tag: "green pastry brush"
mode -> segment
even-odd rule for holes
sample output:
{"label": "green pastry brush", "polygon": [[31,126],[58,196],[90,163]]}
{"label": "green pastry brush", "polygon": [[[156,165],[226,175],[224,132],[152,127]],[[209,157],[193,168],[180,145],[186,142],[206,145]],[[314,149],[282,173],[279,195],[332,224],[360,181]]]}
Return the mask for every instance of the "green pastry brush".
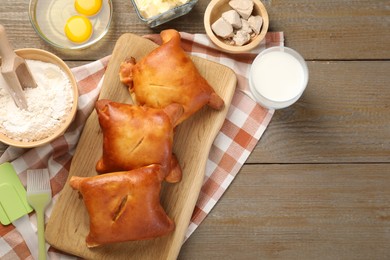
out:
{"label": "green pastry brush", "polygon": [[49,173],[47,169],[39,169],[35,170],[27,170],[27,200],[31,207],[35,209],[37,216],[38,238],[39,251],[38,260],[46,260],[46,246],[44,234],[44,213],[46,208],[50,202],[52,198],[52,193],[50,183],[50,178]]}

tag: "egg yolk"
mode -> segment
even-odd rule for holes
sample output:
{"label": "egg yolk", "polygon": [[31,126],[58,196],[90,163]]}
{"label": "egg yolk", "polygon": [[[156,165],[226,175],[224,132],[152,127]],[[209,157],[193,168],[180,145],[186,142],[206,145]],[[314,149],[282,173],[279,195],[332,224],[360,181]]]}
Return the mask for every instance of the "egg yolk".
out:
{"label": "egg yolk", "polygon": [[76,43],[80,43],[84,42],[88,40],[92,34],[92,30],[93,30],[91,21],[87,18],[83,16],[76,15],[69,18],[66,23],[65,28],[65,33],[68,39]]}
{"label": "egg yolk", "polygon": [[102,0],[76,0],[75,3],[75,9],[81,14],[88,16],[92,16],[98,13],[102,7]]}

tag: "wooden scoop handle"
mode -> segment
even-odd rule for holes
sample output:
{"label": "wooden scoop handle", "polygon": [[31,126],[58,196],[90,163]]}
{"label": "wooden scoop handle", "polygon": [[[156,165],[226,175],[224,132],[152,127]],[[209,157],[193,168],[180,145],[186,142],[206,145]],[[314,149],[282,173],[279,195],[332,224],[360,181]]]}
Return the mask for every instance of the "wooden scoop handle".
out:
{"label": "wooden scoop handle", "polygon": [[[6,87],[11,96],[18,107],[23,109],[27,109],[27,101],[22,88],[21,81],[25,82],[27,78],[28,83],[26,84],[33,86],[37,86],[23,58],[15,54],[12,47],[8,40],[4,27],[0,23],[0,45],[1,67],[1,75],[6,82]],[[21,71],[20,72],[18,77],[17,71]]]}
{"label": "wooden scoop handle", "polygon": [[11,61],[15,59],[17,56],[14,52],[12,47],[7,37],[4,26],[0,24],[0,55],[2,58],[2,63],[6,64],[8,62],[6,61]]}

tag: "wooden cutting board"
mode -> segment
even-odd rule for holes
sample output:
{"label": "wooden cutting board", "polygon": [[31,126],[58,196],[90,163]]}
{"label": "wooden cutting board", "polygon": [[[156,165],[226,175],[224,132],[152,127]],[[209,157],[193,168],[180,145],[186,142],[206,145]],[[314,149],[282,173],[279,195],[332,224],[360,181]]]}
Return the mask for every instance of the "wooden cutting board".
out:
{"label": "wooden cutting board", "polygon": [[[204,179],[205,168],[210,148],[224,121],[234,93],[237,81],[236,75],[231,69],[219,64],[197,57],[192,57],[198,69],[223,99],[225,103],[224,109],[220,111],[205,107],[180,125],[175,133],[174,146],[174,151],[177,156],[183,170],[183,178],[181,182],[176,184],[165,183],[162,192],[162,205],[176,224],[175,231],[169,235],[156,239],[144,241],[133,241],[113,244],[92,249],[86,248],[85,239],[89,231],[89,218],[85,207],[78,193],[70,188],[68,181],[71,176],[96,176],[95,165],[102,153],[102,135],[95,110],[89,117],[79,141],[70,169],[69,178],[54,207],[46,229],[46,239],[49,244],[58,249],[77,256],[88,259],[176,259],[179,252]],[[120,82],[118,74],[120,64],[127,56],[133,56],[138,60],[158,46],[148,40],[133,34],[124,34],[118,39],[106,71],[101,93],[99,99],[110,99],[117,102],[132,103],[131,99],[126,87]]]}

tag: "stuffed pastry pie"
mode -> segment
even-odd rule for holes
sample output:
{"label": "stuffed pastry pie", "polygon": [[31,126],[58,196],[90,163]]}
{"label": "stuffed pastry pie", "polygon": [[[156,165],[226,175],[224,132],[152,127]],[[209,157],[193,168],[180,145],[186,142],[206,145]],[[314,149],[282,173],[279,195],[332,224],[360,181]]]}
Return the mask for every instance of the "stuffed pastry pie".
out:
{"label": "stuffed pastry pie", "polygon": [[86,243],[88,247],[93,247],[118,242],[150,239],[166,235],[173,231],[175,226],[174,222],[168,216],[160,203],[161,184],[165,174],[163,172],[160,165],[153,165],[143,167],[130,171],[117,172],[104,174],[91,177],[82,177],[72,176],[70,180],[70,184],[73,189],[78,190],[81,194],[89,216],[90,226],[89,233],[86,238]]}
{"label": "stuffed pastry pie", "polygon": [[174,128],[183,112],[182,106],[177,104],[171,104],[163,109],[119,103],[104,99],[96,102],[96,109],[99,121],[103,134],[103,153],[101,159],[97,162],[96,169],[98,173],[104,173],[130,170],[153,164],[159,164],[167,177],[166,181],[177,182],[181,180],[181,168],[176,158],[172,153]]}
{"label": "stuffed pastry pie", "polygon": [[180,123],[202,108],[205,104],[215,109],[220,109],[224,106],[224,102],[216,93],[206,80],[200,74],[194,63],[181,47],[181,36],[175,29],[161,31],[162,44],[143,58],[137,62],[134,58],[130,57],[121,63],[120,72],[119,72],[121,81],[128,86],[133,99],[137,104],[157,108],[162,108],[174,103],[181,104],[184,108],[184,112],[178,121]]}

